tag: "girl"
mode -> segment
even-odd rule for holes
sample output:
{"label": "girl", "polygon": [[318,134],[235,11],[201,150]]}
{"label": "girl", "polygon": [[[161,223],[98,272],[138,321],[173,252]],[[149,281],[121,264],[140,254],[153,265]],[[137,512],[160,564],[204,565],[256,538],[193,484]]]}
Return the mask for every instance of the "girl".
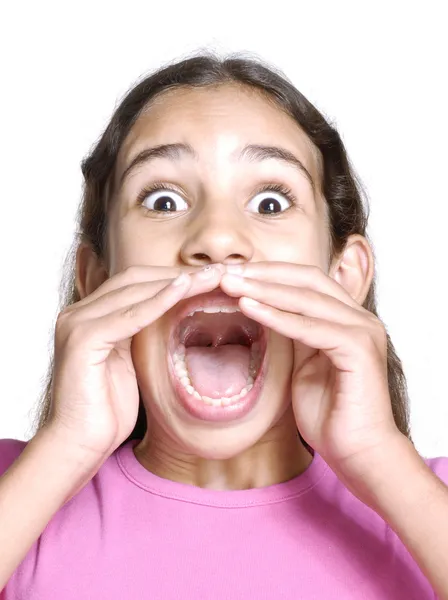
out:
{"label": "girl", "polygon": [[3,600],[122,598],[180,599],[185,598],[428,599],[448,597],[448,458],[422,459],[411,442],[405,381],[400,362],[376,310],[373,253],[366,234],[367,213],[339,134],[282,74],[254,60],[232,57],[224,60],[205,54],[167,66],[139,83],[124,99],[90,156],[82,163],[85,189],[66,301],[56,323],[54,358],[36,432],[31,441],[2,440],[0,448],[0,584]]}

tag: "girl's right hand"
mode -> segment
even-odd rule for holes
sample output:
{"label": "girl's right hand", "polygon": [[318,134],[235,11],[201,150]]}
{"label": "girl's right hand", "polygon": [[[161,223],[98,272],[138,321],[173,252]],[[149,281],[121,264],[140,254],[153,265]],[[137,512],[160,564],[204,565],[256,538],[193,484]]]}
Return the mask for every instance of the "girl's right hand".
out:
{"label": "girl's right hand", "polygon": [[107,280],[90,295],[63,310],[58,316],[55,332],[54,369],[50,414],[46,426],[83,451],[92,456],[92,460],[104,461],[130,434],[136,423],[139,404],[139,392],[131,354],[131,342],[133,336],[156,320],[183,298],[211,291],[218,286],[224,270],[220,264],[210,268],[183,275],[176,279],[180,272],[179,268],[159,267],[131,267]]}

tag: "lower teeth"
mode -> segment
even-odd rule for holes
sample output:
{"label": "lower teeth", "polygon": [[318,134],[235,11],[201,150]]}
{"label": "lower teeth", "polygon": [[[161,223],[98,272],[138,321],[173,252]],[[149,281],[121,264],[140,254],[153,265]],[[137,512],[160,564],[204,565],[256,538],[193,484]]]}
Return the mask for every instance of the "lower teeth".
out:
{"label": "lower teeth", "polygon": [[239,394],[229,397],[225,397],[216,399],[200,395],[191,384],[188,374],[185,358],[185,346],[180,343],[173,356],[174,364],[174,368],[178,379],[189,394],[193,395],[196,399],[204,401],[207,404],[215,406],[226,406],[235,403],[246,395],[253,387],[254,379],[258,370],[260,359],[259,352],[255,352],[251,354],[251,361],[249,370],[249,374],[246,385]]}

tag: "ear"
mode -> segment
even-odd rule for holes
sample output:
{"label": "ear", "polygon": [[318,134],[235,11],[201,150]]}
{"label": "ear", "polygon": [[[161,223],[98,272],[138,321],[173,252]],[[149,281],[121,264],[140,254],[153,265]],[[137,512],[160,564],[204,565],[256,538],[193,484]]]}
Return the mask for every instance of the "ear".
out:
{"label": "ear", "polygon": [[374,258],[372,250],[366,238],[358,234],[355,234],[349,237],[342,253],[334,260],[330,269],[330,276],[338,282],[351,296],[356,301],[361,305],[365,302],[374,274]]}
{"label": "ear", "polygon": [[84,298],[98,288],[102,283],[108,279],[108,274],[104,264],[103,260],[99,258],[91,246],[86,243],[81,243],[77,250],[76,257],[76,285],[80,298]]}

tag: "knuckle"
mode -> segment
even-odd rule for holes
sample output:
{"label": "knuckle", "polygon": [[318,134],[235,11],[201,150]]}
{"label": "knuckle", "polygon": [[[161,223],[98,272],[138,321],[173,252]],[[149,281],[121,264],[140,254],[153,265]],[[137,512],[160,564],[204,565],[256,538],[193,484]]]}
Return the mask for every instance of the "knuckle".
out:
{"label": "knuckle", "polygon": [[381,321],[377,319],[377,321],[375,325],[374,334],[380,346],[386,348],[388,343],[388,334],[386,329],[384,325]]}
{"label": "knuckle", "polygon": [[364,314],[367,318],[368,328],[371,332],[372,337],[380,342],[387,342],[387,331],[385,326],[381,319],[371,312],[364,309]]}
{"label": "knuckle", "polygon": [[304,304],[313,303],[320,300],[320,298],[313,289],[307,288],[305,287],[299,290],[299,299],[303,300]]}
{"label": "knuckle", "polygon": [[132,265],[125,268],[124,273],[129,280],[134,280],[141,269],[136,265]]}
{"label": "knuckle", "polygon": [[316,324],[316,320],[312,317],[300,314],[301,315],[298,315],[300,326],[301,327],[310,330],[314,328]]}
{"label": "knuckle", "polygon": [[362,345],[371,345],[373,341],[373,337],[370,328],[363,327],[359,327],[357,330],[358,339],[364,344]]}
{"label": "knuckle", "polygon": [[78,322],[73,320],[70,328],[67,332],[65,338],[65,346],[72,348],[78,347],[86,343],[88,329],[84,323]]}
{"label": "knuckle", "polygon": [[62,310],[57,317],[55,325],[55,334],[58,339],[65,338],[67,334],[70,329],[71,323],[70,323],[72,318],[70,314],[74,311],[66,309]]}
{"label": "knuckle", "polygon": [[361,315],[370,322],[375,322],[377,319],[376,315],[372,312],[363,306],[359,305],[358,309]]}
{"label": "knuckle", "polygon": [[77,316],[75,311],[71,310],[66,310],[64,309],[58,316],[55,327],[55,341],[57,346],[63,345],[64,346],[74,347],[79,345],[86,340],[87,327]]}
{"label": "knuckle", "polygon": [[309,277],[312,278],[319,277],[322,272],[322,270],[316,265],[306,265],[307,270],[309,274]]}
{"label": "knuckle", "polygon": [[120,283],[124,285],[132,283],[138,280],[138,276],[141,268],[135,265],[132,265],[127,267],[117,274],[116,276]]}
{"label": "knuckle", "polygon": [[138,308],[137,304],[134,303],[124,308],[121,312],[121,314],[123,318],[132,320],[133,319],[137,316],[138,312]]}
{"label": "knuckle", "polygon": [[356,343],[358,347],[363,348],[369,353],[378,346],[376,345],[375,337],[371,329],[363,326],[358,326],[355,330],[354,336],[356,339]]}
{"label": "knuckle", "polygon": [[374,314],[370,312],[368,312],[369,319],[370,323],[370,325],[374,333],[378,335],[383,336],[387,335],[386,333],[386,329],[384,324],[379,317]]}

